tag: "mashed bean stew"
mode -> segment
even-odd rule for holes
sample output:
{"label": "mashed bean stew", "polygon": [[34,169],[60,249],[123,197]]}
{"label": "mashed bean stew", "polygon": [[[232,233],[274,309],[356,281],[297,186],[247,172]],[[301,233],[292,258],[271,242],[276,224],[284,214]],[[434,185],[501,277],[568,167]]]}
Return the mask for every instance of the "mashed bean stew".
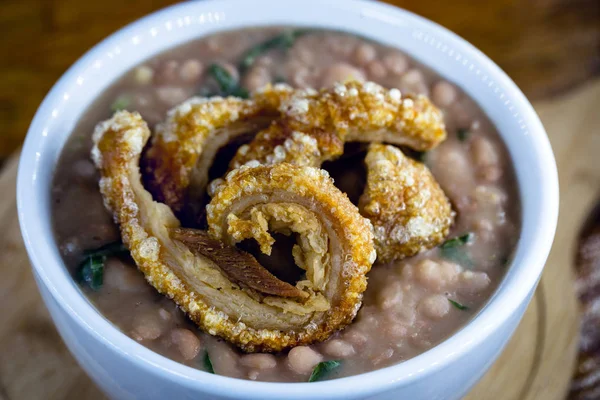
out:
{"label": "mashed bean stew", "polygon": [[[476,104],[449,80],[444,79],[400,51],[351,34],[331,31],[268,27],[237,30],[204,37],[158,55],[133,68],[108,88],[84,114],[65,146],[57,166],[52,187],[52,211],[56,242],[68,268],[96,309],[132,339],[169,358],[188,366],[221,375],[250,380],[295,382],[330,379],[368,372],[407,360],[435,346],[469,322],[490,297],[504,275],[519,236],[520,222],[519,202],[511,160],[493,125]],[[368,283],[358,313],[326,337],[273,351],[266,347],[244,348],[200,329],[172,299],[159,293],[136,266],[112,216],[105,206],[99,187],[100,173],[90,157],[94,127],[118,110],[138,111],[153,133],[156,125],[167,119],[167,112],[192,97],[230,96],[246,98],[269,84],[286,84],[307,93],[327,87],[342,97],[340,82],[373,82],[387,89],[392,101],[401,94],[425,95],[440,110],[448,137],[438,146],[425,152],[401,145],[397,147],[416,165],[425,165],[451,204],[453,220],[449,233],[433,246],[424,245],[413,255],[385,263],[376,261],[366,276]],[[276,278],[293,286],[307,275],[306,268],[300,268],[295,244],[299,231],[275,231],[271,255],[264,255],[252,237],[237,241],[237,248],[254,256]],[[347,140],[343,146],[343,155],[325,160],[321,166],[331,176],[336,187],[357,206],[367,183],[365,160],[370,144]],[[224,177],[236,152],[253,140],[255,131],[222,144],[208,170],[209,181]],[[206,230],[206,212],[201,220],[188,220],[179,215],[182,225]],[[210,184],[201,199],[203,211],[216,191]],[[261,303],[266,297],[261,294],[252,298]]]}

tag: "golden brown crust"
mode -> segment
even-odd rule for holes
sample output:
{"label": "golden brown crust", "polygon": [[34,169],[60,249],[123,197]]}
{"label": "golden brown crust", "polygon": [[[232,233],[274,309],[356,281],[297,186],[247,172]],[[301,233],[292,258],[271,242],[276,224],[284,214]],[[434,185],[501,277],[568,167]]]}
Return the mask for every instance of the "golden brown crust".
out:
{"label": "golden brown crust", "polygon": [[263,164],[270,165],[284,162],[296,165],[319,167],[323,162],[342,155],[344,147],[343,141],[336,131],[324,131],[319,128],[307,127],[284,118],[273,121],[268,128],[258,133],[251,143],[241,146],[230,164],[230,170],[238,168],[247,162],[256,160]]}
{"label": "golden brown crust", "polygon": [[[444,239],[453,216],[449,203],[426,167],[404,156],[393,146],[373,145],[367,157],[368,183],[360,203],[362,212],[376,225],[375,244],[372,225],[334,184],[325,171],[313,167],[342,154],[344,140],[385,140],[422,150],[433,147],[446,137],[440,113],[423,97],[401,98],[399,91],[388,91],[374,84],[350,82],[322,92],[294,91],[286,86],[267,87],[248,100],[230,98],[192,99],[170,112],[167,121],[160,126],[148,154],[148,172],[152,174],[151,187],[167,205],[155,202],[142,185],[139,170],[139,158],[151,133],[138,114],[119,112],[110,120],[99,125],[94,135],[93,158],[102,174],[100,188],[106,203],[120,225],[123,238],[139,268],[157,290],[171,298],[205,331],[225,338],[246,351],[275,351],[323,340],[353,320],[358,310],[366,284],[366,274],[377,256],[383,262],[413,254]],[[181,211],[193,188],[203,190],[206,185],[208,167],[220,145],[237,136],[269,123],[269,127],[258,135],[250,146],[240,148],[232,165],[240,166],[210,188],[213,198],[206,211],[211,238],[232,245],[246,239],[255,239],[264,253],[269,254],[274,240],[269,232],[296,233],[299,238],[292,252],[297,265],[306,270],[306,278],[291,288],[271,281],[268,293],[243,281],[250,276],[259,280],[266,276],[257,264],[239,274],[228,265],[216,265],[224,260],[199,250],[184,237],[174,238],[180,223],[173,213]]]}
{"label": "golden brown crust", "polygon": [[[344,141],[383,141],[399,145],[405,145],[420,151],[428,150],[438,145],[446,136],[442,113],[424,96],[402,95],[398,89],[386,89],[372,82],[363,83],[352,81],[319,91],[296,91],[280,103],[281,118],[266,130],[259,133],[251,143],[241,147],[229,166],[233,169],[253,160],[269,164],[283,162],[319,166],[322,162],[336,157],[342,154]],[[299,155],[298,151],[302,149],[293,135],[304,135],[318,144],[318,154],[309,145],[307,154]],[[310,159],[309,163],[302,164],[306,159]]]}
{"label": "golden brown crust", "polygon": [[282,101],[288,99],[292,91],[288,85],[276,85],[256,94],[252,100],[244,100],[232,97],[224,98],[219,97],[207,98],[194,97],[168,111],[167,120],[159,124],[145,157],[145,173],[149,189],[157,200],[169,205],[177,214],[183,209],[188,189],[192,183],[197,193],[203,193],[208,179],[208,170],[218,149],[236,137],[266,128],[279,114],[278,110]]}
{"label": "golden brown crust", "polygon": [[[207,208],[209,232],[213,237],[226,242],[235,243],[250,237],[255,238],[262,246],[260,227],[251,223],[236,226],[232,233],[231,220],[253,219],[255,210],[259,209],[265,219],[272,218],[267,227],[275,228],[278,222],[285,222],[284,227],[308,237],[311,243],[318,241],[318,233],[331,226],[335,233],[328,233],[324,255],[328,261],[323,262],[324,274],[336,272],[336,277],[326,276],[321,279],[318,271],[307,270],[307,277],[314,276],[311,283],[324,292],[332,307],[314,321],[318,321],[318,340],[322,340],[338,329],[352,321],[361,304],[362,294],[366,288],[366,275],[375,259],[371,224],[359,214],[357,209],[341,191],[335,187],[326,171],[310,167],[300,167],[285,163],[268,166],[251,163],[229,173]],[[316,218],[321,224],[308,232],[301,230],[310,224],[310,218]],[[260,207],[264,204],[272,203],[281,207],[273,211]],[[338,241],[341,251],[335,247],[333,241]],[[295,214],[287,220],[285,214]],[[305,215],[303,208],[309,211]],[[335,260],[341,263],[338,267]]]}
{"label": "golden brown crust", "polygon": [[[375,258],[370,224],[319,169],[287,165],[244,167],[227,177],[230,184],[218,188],[209,218],[214,223],[222,224],[225,215],[222,208],[228,201],[230,206],[243,206],[246,200],[240,192],[247,188],[266,202],[261,210],[277,220],[278,205],[269,203],[269,192],[260,192],[265,185],[270,185],[282,196],[291,201],[302,199],[304,206],[290,205],[294,213],[283,216],[299,223],[292,228],[312,235],[317,243],[322,232],[315,230],[312,224],[316,218],[326,218],[332,231],[327,237],[329,245],[337,244],[340,248],[333,248],[331,262],[323,263],[330,269],[313,271],[314,280],[326,285],[323,292],[310,281],[296,284],[298,288],[310,294],[305,302],[264,295],[231,282],[209,258],[193,253],[182,243],[171,238],[171,231],[179,227],[179,223],[168,206],[154,201],[141,182],[138,159],[151,133],[138,113],[118,112],[111,120],[99,124],[94,134],[93,159],[101,174],[100,188],[107,207],[120,225],[123,240],[136,263],[151,285],[177,303],[199,327],[211,334],[222,336],[246,351],[278,351],[294,346],[326,339],[330,334],[352,320],[360,305],[361,296],[366,286],[365,275]],[[295,256],[310,265],[315,265],[304,243],[300,243]],[[305,218],[306,225],[299,222],[298,216]],[[262,207],[256,200],[252,207]],[[261,185],[249,185],[257,181]]]}
{"label": "golden brown crust", "polygon": [[425,165],[407,157],[396,147],[388,145],[372,144],[365,160],[367,168],[367,182],[365,190],[359,201],[359,206],[362,215],[368,218],[373,223],[378,261],[384,263],[414,255],[424,250],[441,244],[453,223],[454,215],[449,201],[429,170]]}
{"label": "golden brown crust", "polygon": [[[353,81],[316,92],[306,92],[294,93],[281,103],[282,116],[267,129],[258,133],[253,142],[240,147],[229,168],[237,168],[249,161],[257,161],[262,164],[288,163],[318,167],[325,161],[333,159],[342,154],[344,141],[382,141],[410,147],[417,150],[429,150],[445,139],[446,133],[441,112],[424,96],[401,96],[397,89],[388,90],[371,82],[363,83]],[[392,147],[373,146],[367,159],[368,183],[362,198],[361,214],[371,219],[376,230],[376,245],[379,262],[387,262],[413,255],[438,244],[447,233],[453,218],[449,202],[425,166],[404,157],[400,158],[394,155]],[[417,193],[413,193],[400,178],[404,173],[422,181],[414,185],[432,194],[432,198],[420,210],[416,202],[419,198]],[[388,161],[401,164],[393,170],[393,176],[382,176],[382,164],[377,161]],[[384,199],[390,190],[390,200]],[[416,226],[422,220],[422,226]]]}

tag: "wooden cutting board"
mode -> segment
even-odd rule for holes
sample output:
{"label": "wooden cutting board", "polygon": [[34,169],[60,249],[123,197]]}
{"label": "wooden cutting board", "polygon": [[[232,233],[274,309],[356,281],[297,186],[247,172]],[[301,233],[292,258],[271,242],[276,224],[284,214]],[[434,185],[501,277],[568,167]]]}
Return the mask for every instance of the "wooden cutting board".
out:
{"label": "wooden cutting board", "polygon": [[[573,278],[572,266],[577,234],[600,189],[600,169],[597,164],[600,150],[600,81],[596,81],[577,91],[551,101],[537,104],[537,109],[549,133],[558,163],[561,186],[561,202],[559,224],[554,246],[536,294],[515,335],[497,362],[466,399],[473,400],[501,399],[506,400],[558,400],[566,397],[576,356],[579,323],[578,308],[572,284]],[[0,242],[0,302],[2,309],[0,316],[0,400],[36,399],[104,399],[102,395],[77,365],[60,339],[38,294],[19,232],[15,201],[15,182],[18,156],[14,156],[6,163],[0,178],[0,222],[3,232]]]}

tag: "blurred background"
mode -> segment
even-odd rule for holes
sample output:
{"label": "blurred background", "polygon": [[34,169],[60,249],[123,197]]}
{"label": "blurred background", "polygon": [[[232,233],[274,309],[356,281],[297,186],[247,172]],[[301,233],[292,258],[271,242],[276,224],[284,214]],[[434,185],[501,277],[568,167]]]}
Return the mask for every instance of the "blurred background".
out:
{"label": "blurred background", "polygon": [[[522,342],[511,343],[512,357],[503,357],[491,373],[503,373],[507,367],[523,368],[523,387],[512,399],[600,399],[600,208],[592,212],[600,197],[600,164],[597,156],[600,152],[600,0],[499,0],[481,1],[387,0],[392,3],[435,21],[464,37],[489,56],[512,77],[533,103],[547,129],[556,155],[561,183],[561,213],[555,245],[527,322],[516,334],[533,336],[528,346],[535,350],[527,367],[515,367]],[[14,205],[14,179],[18,150],[37,107],[52,85],[76,59],[106,36],[135,19],[175,2],[171,0],[84,1],[76,0],[0,0],[0,163],[4,163],[4,170],[0,176],[0,222],[10,233],[17,229]],[[65,398],[96,398],[100,396],[74,362],[60,341],[35,291],[20,237],[16,235],[0,239],[0,271],[3,277],[0,290],[3,307],[0,322],[0,399]],[[504,399],[502,388],[483,382],[471,399]]]}
{"label": "blurred background", "polygon": [[[467,0],[442,1],[428,0],[388,0],[387,2],[400,6],[439,23],[465,38],[489,56],[507,72],[530,98],[537,99],[558,94],[582,84],[600,72],[600,0],[493,0],[482,2]],[[20,145],[29,123],[38,105],[52,85],[72,63],[88,49],[112,32],[146,14],[176,2],[172,0],[129,0],[125,2],[114,0],[93,1],[65,0],[1,0],[0,6],[0,54],[3,54],[0,69],[3,78],[0,84],[0,157],[6,157]]]}

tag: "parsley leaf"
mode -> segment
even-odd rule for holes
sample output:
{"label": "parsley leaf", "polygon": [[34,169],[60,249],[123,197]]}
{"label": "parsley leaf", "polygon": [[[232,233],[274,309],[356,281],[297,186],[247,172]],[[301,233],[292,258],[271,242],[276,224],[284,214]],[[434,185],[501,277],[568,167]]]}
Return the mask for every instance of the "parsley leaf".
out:
{"label": "parsley leaf", "polygon": [[456,301],[449,299],[447,300],[456,308],[462,311],[470,310],[469,309],[469,307],[462,304]]}
{"label": "parsley leaf", "polygon": [[78,273],[78,281],[85,284],[95,291],[99,290],[102,286],[103,282],[104,266],[105,257],[103,256],[93,255],[86,258],[79,268]]}
{"label": "parsley leaf", "polygon": [[204,356],[204,360],[203,361],[205,370],[210,373],[215,374],[215,372],[208,352],[206,352]]}
{"label": "parsley leaf", "polygon": [[90,288],[95,291],[99,290],[103,284],[104,266],[107,256],[114,256],[128,253],[127,249],[122,242],[113,242],[94,250],[89,250],[84,252],[84,258],[78,268],[76,275],[77,280],[82,284],[86,284]]}
{"label": "parsley leaf", "polygon": [[288,30],[249,49],[243,56],[239,67],[241,72],[245,71],[251,67],[259,56],[272,49],[283,48],[289,48],[293,45],[297,38],[311,31],[310,30],[302,29],[298,29],[296,30]]}
{"label": "parsley leaf", "polygon": [[467,244],[471,242],[474,236],[474,234],[470,232],[464,234],[448,240],[443,243],[440,247],[443,249],[450,248],[452,248],[460,246]]}
{"label": "parsley leaf", "polygon": [[473,268],[473,262],[469,256],[462,247],[463,246],[471,242],[475,234],[469,232],[454,238],[450,239],[443,243],[440,247],[440,253],[442,257],[449,260],[457,263],[467,268]]}
{"label": "parsley leaf", "polygon": [[332,360],[328,361],[321,362],[315,366],[309,379],[308,382],[314,382],[319,380],[325,377],[328,373],[341,365],[339,361]]}
{"label": "parsley leaf", "polygon": [[238,82],[225,68],[218,64],[211,64],[209,68],[209,74],[214,78],[218,85],[221,91],[225,95],[230,95],[242,98],[248,98],[249,96],[248,90],[240,86],[239,86]]}

